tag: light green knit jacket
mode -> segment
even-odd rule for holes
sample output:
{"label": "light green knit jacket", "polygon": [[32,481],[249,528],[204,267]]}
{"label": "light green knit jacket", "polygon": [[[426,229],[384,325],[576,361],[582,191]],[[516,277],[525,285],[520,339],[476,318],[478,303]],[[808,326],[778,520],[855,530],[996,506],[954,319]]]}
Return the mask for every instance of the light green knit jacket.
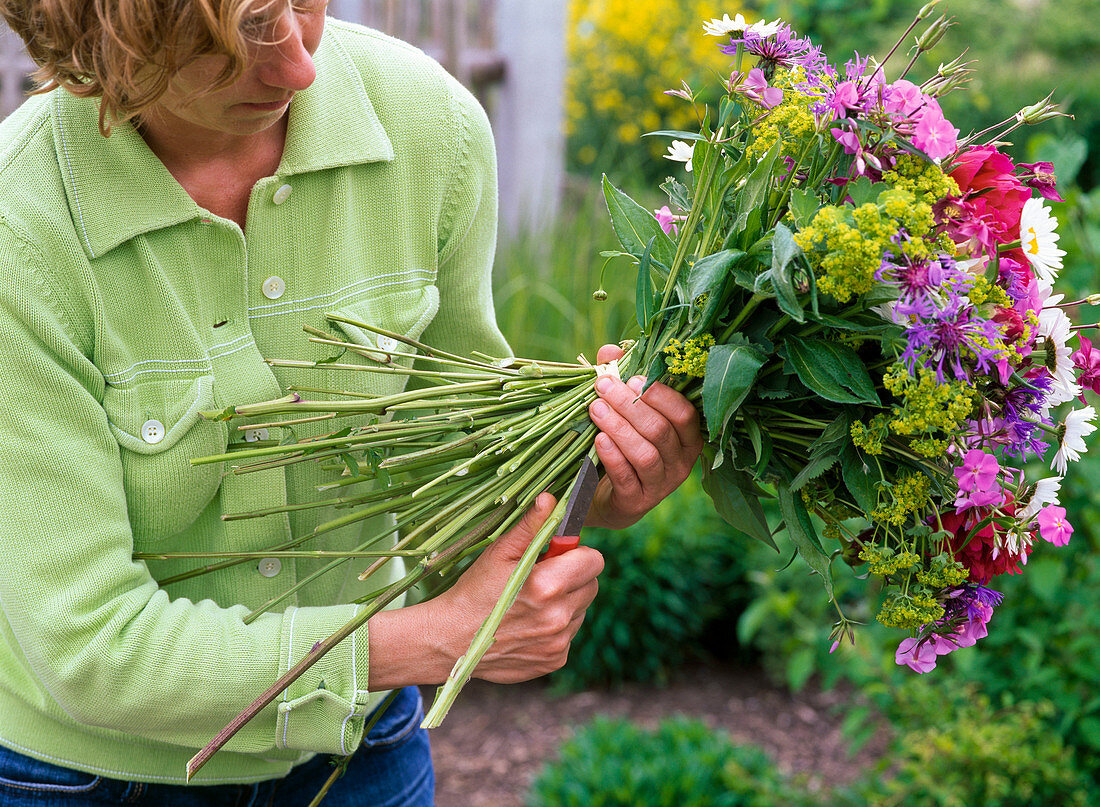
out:
{"label": "light green knit jacket", "polygon": [[[333,351],[308,343],[301,326],[328,327],[323,314],[334,310],[459,352],[507,350],[492,317],[490,279],[496,216],[494,154],[488,123],[476,100],[421,52],[375,32],[330,20],[316,58],[318,79],[291,104],[287,145],[277,175],[260,181],[252,191],[245,230],[196,206],[129,125],[100,136],[96,103],[57,91],[32,99],[0,126],[0,338],[4,402],[0,409],[0,743],[32,757],[116,778],[182,783],[186,761],[262,690],[358,610],[348,601],[387,580],[358,583],[359,563],[332,571],[248,625],[244,615],[318,569],[320,561],[249,562],[179,582],[159,583],[204,561],[135,562],[132,552],[255,550],[275,546],[340,513],[332,508],[227,522],[221,515],[313,499],[326,472],[311,463],[240,476],[188,462],[244,440],[244,433],[201,419],[199,411],[278,397],[288,384],[343,389],[353,382],[333,371],[272,371],[264,358],[325,359]],[[245,782],[281,776],[316,752],[348,753],[361,738],[365,716],[381,696],[367,691],[368,639],[365,627],[335,649],[246,727],[197,775],[198,783]],[[352,545],[387,522],[380,519],[319,538],[320,547]],[[372,374],[361,386],[375,392],[396,391],[402,381]],[[349,327],[347,337],[369,341],[372,336]]]}

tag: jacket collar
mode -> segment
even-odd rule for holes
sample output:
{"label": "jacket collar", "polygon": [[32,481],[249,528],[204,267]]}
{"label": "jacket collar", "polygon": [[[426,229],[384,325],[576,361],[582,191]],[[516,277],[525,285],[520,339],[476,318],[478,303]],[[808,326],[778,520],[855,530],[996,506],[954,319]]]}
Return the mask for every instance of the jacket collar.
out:
{"label": "jacket collar", "polygon": [[[130,124],[116,125],[107,139],[98,130],[98,101],[55,90],[52,116],[56,151],[74,225],[89,259],[96,258],[137,235],[204,216],[204,212],[187,194]],[[286,176],[337,167],[394,159],[392,145],[370,101],[360,73],[339,43],[326,32],[315,56],[318,76],[310,87],[296,94],[290,105],[287,140],[277,174]]]}

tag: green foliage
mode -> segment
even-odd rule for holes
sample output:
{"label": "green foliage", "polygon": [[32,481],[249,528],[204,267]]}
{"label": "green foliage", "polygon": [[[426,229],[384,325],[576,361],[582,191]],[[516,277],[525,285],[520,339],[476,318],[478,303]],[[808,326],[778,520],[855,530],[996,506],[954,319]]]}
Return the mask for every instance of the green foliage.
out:
{"label": "green foliage", "polygon": [[[915,727],[903,733],[877,772],[853,789],[859,796],[847,802],[875,807],[916,804],[926,807],[1047,807],[1083,807],[1089,803],[1089,782],[1075,761],[1074,753],[1049,726],[1057,714],[1050,702],[1024,703],[995,710],[987,696],[977,694],[973,687],[944,691],[906,686],[898,699],[907,699],[908,724]],[[878,774],[889,766],[896,773],[883,783]]]}
{"label": "green foliage", "polygon": [[[499,244],[494,271],[494,296],[498,322],[516,355],[570,361],[583,352],[593,363],[598,346],[636,335],[634,286],[636,273],[634,265],[622,259],[606,262],[606,271],[600,272],[606,260],[598,254],[616,241],[598,182],[592,181],[582,190],[569,190],[558,220],[547,232],[523,234]],[[601,287],[608,293],[605,301],[593,300],[593,293]]]}
{"label": "green foliage", "polygon": [[749,541],[722,521],[701,490],[695,474],[683,486],[634,527],[620,531],[585,529],[583,541],[604,553],[606,568],[600,579],[600,591],[572,645],[568,665],[551,677],[559,688],[575,690],[593,686],[618,685],[628,681],[659,682],[687,660],[701,656],[708,641],[719,650],[732,650],[735,640],[724,622],[740,611],[746,598],[744,551]]}
{"label": "green foliage", "polygon": [[735,745],[727,734],[709,729],[704,723],[684,718],[669,719],[650,733],[623,719],[597,718],[561,747],[559,760],[547,765],[537,778],[527,800],[528,807],[775,807],[808,807],[816,802],[786,783],[768,756],[756,747]]}

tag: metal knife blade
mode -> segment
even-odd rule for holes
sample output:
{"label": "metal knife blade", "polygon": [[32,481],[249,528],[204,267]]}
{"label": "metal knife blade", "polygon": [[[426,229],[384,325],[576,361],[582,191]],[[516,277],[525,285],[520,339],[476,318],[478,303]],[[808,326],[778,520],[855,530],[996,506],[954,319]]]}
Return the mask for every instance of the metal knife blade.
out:
{"label": "metal knife blade", "polygon": [[564,516],[555,534],[551,539],[544,558],[554,557],[576,547],[579,543],[580,532],[592,503],[599,478],[598,470],[590,457],[586,457],[577,475],[566,507]]}

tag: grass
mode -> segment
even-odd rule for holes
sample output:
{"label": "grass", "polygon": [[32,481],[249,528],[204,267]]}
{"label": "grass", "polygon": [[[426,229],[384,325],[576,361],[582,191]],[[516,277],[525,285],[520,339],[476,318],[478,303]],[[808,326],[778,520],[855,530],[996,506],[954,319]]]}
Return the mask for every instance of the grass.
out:
{"label": "grass", "polygon": [[541,233],[525,233],[500,242],[494,272],[494,292],[498,322],[517,356],[572,362],[580,352],[593,362],[599,346],[635,336],[637,326],[634,320],[634,299],[635,267],[624,257],[608,261],[602,282],[608,298],[601,302],[593,299],[593,292],[600,288],[600,271],[606,260],[599,252],[619,248],[606,211],[598,179],[585,177],[568,189],[558,221]]}

